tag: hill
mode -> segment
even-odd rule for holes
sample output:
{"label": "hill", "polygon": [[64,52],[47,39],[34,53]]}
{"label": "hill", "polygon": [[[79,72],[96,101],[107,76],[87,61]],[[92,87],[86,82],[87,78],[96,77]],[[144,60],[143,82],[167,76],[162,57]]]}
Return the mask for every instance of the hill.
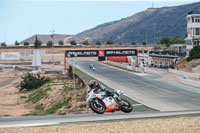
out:
{"label": "hill", "polygon": [[81,42],[85,40],[87,40],[91,43],[95,43],[98,41],[105,43],[106,41],[110,39],[117,43],[129,43],[133,41],[139,42],[140,43],[147,38],[147,42],[153,43],[154,41],[154,27],[155,29],[155,38],[156,42],[160,40],[161,38],[166,37],[175,37],[176,35],[180,35],[184,37],[186,36],[186,28],[187,24],[186,21],[186,17],[189,12],[200,10],[200,2],[199,2],[197,3],[196,3],[185,5],[169,7],[155,8],[150,8],[144,11],[135,14],[127,18],[124,18],[120,20],[106,23],[95,27],[73,36],[68,41],[72,40],[76,40],[77,42]]}
{"label": "hill", "polygon": [[20,44],[23,44],[25,42],[29,42],[30,44],[34,44],[36,36],[37,36],[38,39],[42,41],[42,43],[46,44],[48,41],[54,41],[52,42],[57,43],[61,40],[65,42],[65,39],[69,37],[70,37],[70,35],[60,34],[53,34],[53,38],[52,39],[52,35],[44,35],[36,34],[38,35],[34,35],[29,38],[26,39],[20,42]]}
{"label": "hill", "polygon": [[193,59],[192,61],[188,62],[185,60],[178,63],[175,67],[175,69],[187,72],[198,73],[200,74],[200,59]]}

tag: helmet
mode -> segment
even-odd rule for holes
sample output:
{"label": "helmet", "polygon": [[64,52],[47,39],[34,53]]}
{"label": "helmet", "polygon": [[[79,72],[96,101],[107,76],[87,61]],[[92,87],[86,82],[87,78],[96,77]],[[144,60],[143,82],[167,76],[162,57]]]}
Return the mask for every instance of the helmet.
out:
{"label": "helmet", "polygon": [[92,89],[96,86],[96,80],[92,80],[89,82],[89,86],[91,90]]}
{"label": "helmet", "polygon": [[119,96],[123,94],[123,91],[119,90],[116,90],[116,92]]}

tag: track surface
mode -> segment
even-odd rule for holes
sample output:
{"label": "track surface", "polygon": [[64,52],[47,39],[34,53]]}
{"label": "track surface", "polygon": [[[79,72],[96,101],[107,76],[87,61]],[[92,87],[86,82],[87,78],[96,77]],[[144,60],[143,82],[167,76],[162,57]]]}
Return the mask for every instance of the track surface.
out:
{"label": "track surface", "polygon": [[134,119],[147,118],[151,118],[167,116],[190,115],[195,114],[200,114],[200,111],[177,111],[173,112],[151,112],[133,113],[108,113],[100,115],[96,114],[78,114],[64,115],[46,116],[41,116],[23,117],[18,117],[0,118],[0,128],[3,127],[13,127],[36,126],[49,125],[66,123],[79,122],[87,122],[98,121],[113,120],[118,121],[116,120],[129,119]]}
{"label": "track surface", "polygon": [[[125,94],[134,100],[139,102],[152,108],[162,111],[193,110],[200,110],[200,93],[195,92],[187,90],[162,82],[155,80],[149,76],[139,76],[135,74],[132,72],[130,72],[99,63],[91,60],[77,60],[76,67],[77,67],[88,74],[94,77],[98,80],[109,86],[114,89],[118,89],[123,90]],[[93,63],[95,67],[96,68],[94,72],[88,67],[90,63]]]}

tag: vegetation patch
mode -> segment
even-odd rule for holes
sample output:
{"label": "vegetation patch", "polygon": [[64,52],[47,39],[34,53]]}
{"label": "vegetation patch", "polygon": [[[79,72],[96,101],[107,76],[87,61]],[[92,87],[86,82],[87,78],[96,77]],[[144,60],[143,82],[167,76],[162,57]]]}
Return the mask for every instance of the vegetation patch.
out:
{"label": "vegetation patch", "polygon": [[50,114],[57,112],[56,111],[64,106],[69,104],[69,101],[73,98],[71,97],[68,98],[63,101],[59,102],[58,102],[54,104],[48,109],[46,111]]}
{"label": "vegetation patch", "polygon": [[187,61],[191,61],[191,60],[200,58],[200,45],[197,45],[193,47],[189,53],[189,58],[188,56]]}
{"label": "vegetation patch", "polygon": [[29,73],[27,74],[26,75],[21,77],[23,79],[20,84],[20,91],[25,90],[29,91],[30,90],[36,89],[40,87],[46,83],[50,81],[50,78],[47,78],[43,76],[41,78],[40,74],[37,74],[36,76],[32,74]]}
{"label": "vegetation patch", "polygon": [[46,87],[48,88],[43,90],[44,89],[39,89],[41,90],[37,91],[34,93],[30,95],[29,96],[28,100],[25,101],[28,102],[37,103],[40,99],[46,95],[47,95],[47,92],[52,89],[50,87]]}

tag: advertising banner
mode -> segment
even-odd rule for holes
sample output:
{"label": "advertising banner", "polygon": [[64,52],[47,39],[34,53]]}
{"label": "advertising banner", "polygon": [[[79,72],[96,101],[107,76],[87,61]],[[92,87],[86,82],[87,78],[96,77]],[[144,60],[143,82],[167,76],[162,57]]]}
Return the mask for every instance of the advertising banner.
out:
{"label": "advertising banner", "polygon": [[84,51],[76,50],[78,51],[74,50],[76,51],[66,51],[66,57],[75,57],[73,56],[80,57],[94,57],[98,56],[98,51],[96,50],[82,50]]}
{"label": "advertising banner", "polygon": [[1,60],[19,60],[20,58],[20,53],[18,52],[2,52],[1,55]]}
{"label": "advertising banner", "polygon": [[122,49],[124,50],[120,49],[122,50],[118,49],[120,50],[105,50],[105,56],[137,56],[137,50],[135,49]]}
{"label": "advertising banner", "polygon": [[66,51],[66,57],[75,57],[73,56],[80,57],[95,57],[99,56],[97,57],[113,56],[137,56],[137,49],[121,49],[117,50],[78,50],[70,51]]}

